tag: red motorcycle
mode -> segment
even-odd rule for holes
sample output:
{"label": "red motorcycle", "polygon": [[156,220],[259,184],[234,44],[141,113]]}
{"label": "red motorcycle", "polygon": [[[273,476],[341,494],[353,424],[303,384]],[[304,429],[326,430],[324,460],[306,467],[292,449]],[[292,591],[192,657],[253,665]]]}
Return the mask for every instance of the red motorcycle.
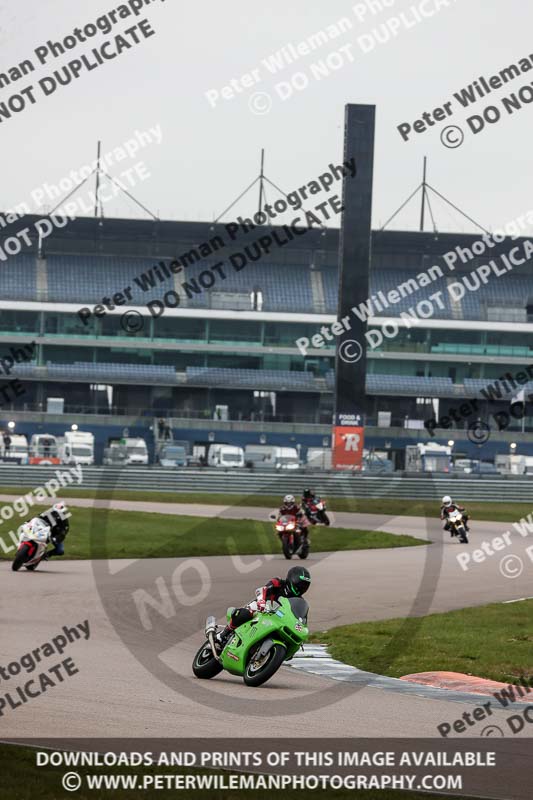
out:
{"label": "red motorcycle", "polygon": [[306,529],[296,517],[292,515],[283,515],[276,519],[275,528],[276,532],[281,541],[283,553],[286,559],[291,559],[293,555],[298,555],[300,559],[307,559],[309,552],[309,540]]}
{"label": "red motorcycle", "polygon": [[311,524],[323,524],[326,526],[330,526],[330,520],[326,512],[326,502],[318,496],[314,496],[311,500],[302,500],[302,507],[308,519]]}

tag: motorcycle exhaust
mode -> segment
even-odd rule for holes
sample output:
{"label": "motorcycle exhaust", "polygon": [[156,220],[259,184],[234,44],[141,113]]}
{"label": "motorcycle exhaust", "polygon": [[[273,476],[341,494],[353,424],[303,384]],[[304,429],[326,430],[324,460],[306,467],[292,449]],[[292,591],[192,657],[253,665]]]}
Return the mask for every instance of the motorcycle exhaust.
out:
{"label": "motorcycle exhaust", "polygon": [[220,659],[216,649],[215,640],[214,638],[217,628],[216,618],[213,616],[209,616],[206,621],[205,632],[206,636],[211,648],[214,657],[220,662]]}

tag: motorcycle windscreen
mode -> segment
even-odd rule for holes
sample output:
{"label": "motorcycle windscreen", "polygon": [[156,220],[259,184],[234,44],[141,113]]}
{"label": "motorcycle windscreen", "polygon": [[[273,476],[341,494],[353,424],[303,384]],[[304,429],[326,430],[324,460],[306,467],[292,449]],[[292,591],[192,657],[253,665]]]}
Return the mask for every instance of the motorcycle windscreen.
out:
{"label": "motorcycle windscreen", "polygon": [[296,598],[289,598],[288,601],[291,607],[292,612],[296,618],[300,618],[306,623],[309,610],[309,606],[306,600],[300,597]]}

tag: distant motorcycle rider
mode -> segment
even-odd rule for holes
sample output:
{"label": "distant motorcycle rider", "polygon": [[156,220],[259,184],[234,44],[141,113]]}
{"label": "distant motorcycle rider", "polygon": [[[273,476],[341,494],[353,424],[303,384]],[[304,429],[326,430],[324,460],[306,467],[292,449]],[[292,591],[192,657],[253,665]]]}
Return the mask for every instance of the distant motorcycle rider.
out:
{"label": "distant motorcycle rider", "polygon": [[288,493],[283,499],[282,505],[279,509],[279,516],[286,516],[284,515],[294,516],[300,518],[304,515],[300,506],[296,501],[295,496]]}
{"label": "distant motorcycle rider", "polygon": [[315,524],[311,518],[311,511],[310,506],[313,502],[315,498],[315,492],[307,487],[303,492],[302,497],[302,508],[308,519]]}
{"label": "distant motorcycle rider", "polygon": [[234,609],[229,623],[223,631],[218,635],[217,640],[221,647],[224,647],[231,634],[240,626],[249,621],[259,612],[263,612],[268,609],[268,605],[282,597],[288,598],[293,597],[301,597],[309,588],[311,581],[310,572],[304,567],[294,567],[289,570],[285,579],[277,577],[272,578],[263,586],[255,590],[256,599],[244,607]]}
{"label": "distant motorcycle rider", "polygon": [[46,561],[53,556],[64,556],[64,541],[69,531],[69,521],[70,513],[65,503],[60,501],[38,517],[48,525],[51,531],[50,539],[54,545],[54,549],[47,552],[44,557]]}
{"label": "distant motorcycle rider", "polygon": [[469,531],[468,520],[469,518],[465,508],[453,503],[451,496],[444,496],[442,499],[442,503],[440,511],[440,519],[445,521],[444,530],[451,531],[451,524],[448,518],[451,512],[459,511],[462,514],[466,532]]}
{"label": "distant motorcycle rider", "polygon": [[284,516],[293,516],[297,519],[299,528],[305,537],[308,533],[307,529],[309,524],[309,520],[299,504],[296,501],[294,495],[287,494],[283,499],[283,503],[279,510],[278,515],[279,517]]}

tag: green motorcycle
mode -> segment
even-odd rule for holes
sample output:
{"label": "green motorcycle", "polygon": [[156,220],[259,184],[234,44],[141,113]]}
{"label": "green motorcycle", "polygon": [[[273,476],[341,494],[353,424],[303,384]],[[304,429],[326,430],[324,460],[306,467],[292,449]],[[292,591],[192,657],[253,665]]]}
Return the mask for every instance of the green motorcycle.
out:
{"label": "green motorcycle", "polygon": [[[205,631],[207,639],[195,656],[193,663],[193,673],[197,678],[210,679],[225,670],[234,675],[242,676],[246,685],[256,687],[262,685],[275,674],[284,661],[291,659],[307,639],[309,634],[307,623],[309,607],[307,602],[302,597],[280,598],[279,602],[270,603],[264,612],[258,612],[252,620],[238,627],[222,648],[215,638],[221,629],[213,616],[207,619]],[[227,613],[228,623],[234,609],[230,608]]]}

